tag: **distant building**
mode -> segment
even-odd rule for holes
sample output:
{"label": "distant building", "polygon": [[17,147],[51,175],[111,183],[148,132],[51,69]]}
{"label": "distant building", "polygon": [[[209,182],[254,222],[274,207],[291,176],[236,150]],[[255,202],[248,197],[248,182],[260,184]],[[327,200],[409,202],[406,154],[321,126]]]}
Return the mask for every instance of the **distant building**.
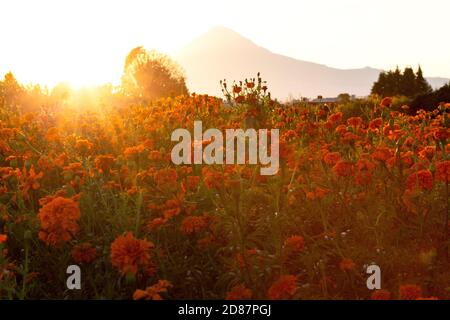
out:
{"label": "distant building", "polygon": [[310,103],[317,103],[315,104],[322,103],[335,103],[339,102],[339,98],[338,97],[326,98],[319,98],[318,96],[318,98],[311,100]]}

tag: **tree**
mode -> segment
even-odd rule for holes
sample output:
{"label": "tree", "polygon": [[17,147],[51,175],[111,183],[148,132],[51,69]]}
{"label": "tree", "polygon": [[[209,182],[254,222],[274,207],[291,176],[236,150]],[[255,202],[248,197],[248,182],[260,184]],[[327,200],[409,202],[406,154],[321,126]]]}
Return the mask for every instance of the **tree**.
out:
{"label": "tree", "polygon": [[417,72],[416,75],[411,67],[406,67],[402,73],[398,67],[393,71],[381,72],[377,81],[373,84],[371,93],[383,96],[392,96],[399,95],[414,98],[421,94],[430,93],[432,90],[430,86],[423,76],[420,65]]}
{"label": "tree", "polygon": [[24,88],[21,86],[12,73],[13,72],[9,72],[5,74],[3,81],[0,81],[0,98],[5,106],[12,106],[17,103],[22,96],[24,92]]}
{"label": "tree", "polygon": [[434,91],[422,94],[418,96],[414,99],[410,105],[410,111],[413,113],[420,109],[429,110],[429,111],[433,110],[441,103],[450,101],[450,82],[440,88]]}
{"label": "tree", "polygon": [[351,99],[351,98],[350,94],[346,93],[342,93],[340,94],[339,94],[337,98],[338,98],[339,102],[346,103],[350,101]]}
{"label": "tree", "polygon": [[422,71],[420,64],[419,66],[416,75],[416,89],[419,95],[420,94],[425,94],[430,93],[432,92],[432,88],[426,80],[424,79]]}
{"label": "tree", "polygon": [[400,83],[399,90],[395,93],[397,94],[409,97],[412,97],[418,93],[417,91],[416,82],[416,77],[412,68],[408,67],[404,70],[403,74],[400,79]]}
{"label": "tree", "polygon": [[154,50],[148,51],[142,47],[135,47],[126,57],[121,87],[122,91],[125,95],[145,102],[163,97],[181,95],[187,94],[188,92],[185,82],[185,77],[180,67],[168,56]]}

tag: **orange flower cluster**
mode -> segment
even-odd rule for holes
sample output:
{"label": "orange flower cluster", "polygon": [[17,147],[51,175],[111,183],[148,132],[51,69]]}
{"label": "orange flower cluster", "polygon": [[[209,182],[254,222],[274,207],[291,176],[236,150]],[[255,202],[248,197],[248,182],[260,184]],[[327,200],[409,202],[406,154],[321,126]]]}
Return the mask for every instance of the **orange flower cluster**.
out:
{"label": "orange flower cluster", "polygon": [[92,262],[96,257],[97,253],[96,248],[94,247],[89,243],[83,243],[74,247],[71,252],[72,257],[76,263],[84,263],[88,264]]}
{"label": "orange flower cluster", "polygon": [[282,275],[275,281],[269,289],[267,294],[268,298],[274,300],[287,299],[291,298],[296,293],[297,289],[297,277],[292,275]]}
{"label": "orange flower cluster", "polygon": [[231,288],[231,290],[227,293],[226,298],[226,300],[248,300],[252,298],[252,291],[244,286],[245,285],[241,284]]}
{"label": "orange flower cluster", "polygon": [[162,293],[166,293],[171,286],[172,288],[172,284],[169,281],[165,280],[157,280],[159,281],[155,284],[146,288],[145,290],[141,290],[139,289],[134,292],[133,297],[134,300],[163,300],[161,296]]}
{"label": "orange flower cluster", "polygon": [[60,197],[56,197],[56,198],[45,204],[39,211],[38,217],[40,222],[41,229],[38,237],[48,245],[57,246],[62,244],[72,239],[73,235],[77,234],[78,230],[78,221],[80,217],[80,210],[77,202],[71,199]]}
{"label": "orange flower cluster", "polygon": [[155,246],[151,241],[136,239],[132,233],[129,232],[116,238],[111,245],[111,264],[124,274],[131,273],[136,274],[140,268],[146,269],[152,265],[150,250]]}
{"label": "orange flower cluster", "polygon": [[422,296],[422,291],[421,287],[413,284],[404,284],[406,285],[401,285],[399,289],[399,293],[400,299],[407,300],[415,300]]}
{"label": "orange flower cluster", "polygon": [[184,219],[181,225],[181,231],[184,233],[189,235],[200,231],[206,228],[207,226],[207,222],[204,216],[189,216]]}

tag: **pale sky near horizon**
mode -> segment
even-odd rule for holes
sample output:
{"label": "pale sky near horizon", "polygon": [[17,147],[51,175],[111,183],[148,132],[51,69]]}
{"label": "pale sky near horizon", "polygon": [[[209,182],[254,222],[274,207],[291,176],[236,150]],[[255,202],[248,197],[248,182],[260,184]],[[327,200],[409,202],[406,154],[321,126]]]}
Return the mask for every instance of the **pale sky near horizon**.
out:
{"label": "pale sky near horizon", "polygon": [[187,1],[163,0],[154,1],[120,0],[0,0],[0,78],[8,71],[12,71],[21,82],[53,85],[60,81],[67,81],[75,86],[118,82],[126,55],[132,48],[141,45],[171,54],[212,27],[220,25],[230,28],[270,51],[303,60],[320,63],[339,68],[358,68],[368,66],[385,69],[410,65],[416,68],[420,62],[426,76],[450,77],[450,42],[448,38],[448,14],[450,10],[450,0],[303,0],[283,1],[195,0]]}

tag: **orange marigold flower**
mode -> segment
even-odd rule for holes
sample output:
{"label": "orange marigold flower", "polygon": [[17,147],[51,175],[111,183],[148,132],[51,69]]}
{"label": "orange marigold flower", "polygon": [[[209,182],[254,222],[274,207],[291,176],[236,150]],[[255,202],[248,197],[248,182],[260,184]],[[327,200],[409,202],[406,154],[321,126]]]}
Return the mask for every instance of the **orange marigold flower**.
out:
{"label": "orange marigold flower", "polygon": [[418,153],[420,158],[424,159],[425,158],[431,160],[436,152],[436,146],[426,146]]}
{"label": "orange marigold flower", "polygon": [[165,224],[167,221],[166,219],[162,218],[159,217],[159,218],[152,219],[152,220],[148,222],[147,226],[150,231],[153,231],[157,229],[161,226]]}
{"label": "orange marigold flower", "polygon": [[7,235],[5,234],[0,234],[0,244],[5,243],[7,240]]}
{"label": "orange marigold flower", "polygon": [[206,217],[198,216],[190,216],[185,218],[182,222],[181,227],[181,231],[186,234],[190,234],[198,232],[202,230],[207,227],[207,222],[205,218]]}
{"label": "orange marigold flower", "polygon": [[169,281],[165,280],[157,280],[159,281],[155,284],[146,288],[145,290],[141,290],[139,289],[134,292],[133,297],[134,300],[139,300],[143,299],[148,300],[163,300],[160,293],[164,293],[168,291],[168,288],[172,287],[172,285]]}
{"label": "orange marigold flower", "polygon": [[443,161],[436,163],[435,179],[439,181],[448,182],[450,181],[450,160],[445,160],[447,161]]}
{"label": "orange marigold flower", "polygon": [[297,253],[303,251],[303,250],[305,246],[305,241],[303,237],[299,235],[294,235],[289,237],[285,240],[284,245],[285,251],[286,249],[288,253]]}
{"label": "orange marigold flower", "polygon": [[296,282],[297,280],[296,276],[290,275],[282,275],[275,281],[269,289],[267,295],[269,299],[277,300],[282,299],[288,299],[292,297],[296,292],[297,288]]}
{"label": "orange marigold flower", "polygon": [[369,124],[369,129],[371,129],[373,131],[378,130],[381,126],[383,121],[382,118],[378,118],[371,120]]}
{"label": "orange marigold flower", "polygon": [[38,237],[48,245],[59,245],[72,239],[72,236],[78,232],[78,225],[77,223],[80,217],[80,210],[77,202],[71,199],[61,197],[57,197],[44,205],[39,211],[38,217],[40,221],[41,230]]}
{"label": "orange marigold flower", "polygon": [[110,154],[106,154],[108,155],[100,155],[95,158],[95,165],[98,171],[102,173],[108,173],[113,165],[115,160],[113,156]]}
{"label": "orange marigold flower", "polygon": [[390,107],[393,101],[393,98],[391,97],[385,97],[385,99],[384,97],[380,103],[380,107],[384,108],[386,107]]}
{"label": "orange marigold flower", "polygon": [[421,297],[422,293],[421,287],[413,284],[406,284],[400,286],[399,291],[400,299],[407,300],[415,300],[420,297]]}
{"label": "orange marigold flower", "polygon": [[444,141],[448,138],[450,137],[450,130],[446,128],[439,128],[434,131],[433,136],[436,140]]}
{"label": "orange marigold flower", "polygon": [[244,286],[245,285],[241,284],[231,288],[231,290],[227,293],[226,298],[226,300],[247,300],[251,299],[252,295],[252,291]]}
{"label": "orange marigold flower", "polygon": [[334,113],[329,116],[328,120],[333,123],[339,122],[342,118],[343,114],[342,112],[336,112],[338,113]]}
{"label": "orange marigold flower", "polygon": [[86,154],[93,148],[93,144],[87,140],[85,139],[80,139],[76,141],[75,147],[78,153],[82,154]]}
{"label": "orange marigold flower", "polygon": [[24,198],[27,199],[29,198],[29,191],[32,190],[36,190],[40,188],[40,185],[39,180],[41,180],[44,175],[43,171],[38,174],[36,174],[34,167],[33,165],[28,172],[28,175],[26,169],[27,168],[23,168],[22,173],[18,168],[16,173],[20,182],[20,187]]}
{"label": "orange marigold flower", "polygon": [[181,212],[181,207],[180,202],[178,199],[174,198],[175,199],[170,199],[166,201],[163,207],[163,214],[165,219],[167,220],[177,215]]}
{"label": "orange marigold flower", "polygon": [[326,164],[331,167],[335,165],[335,164],[341,160],[341,156],[339,152],[327,152],[323,158],[323,159]]}
{"label": "orange marigold flower", "polygon": [[164,168],[155,172],[154,177],[155,181],[159,187],[166,187],[164,188],[176,186],[176,184],[178,177],[177,172],[175,169],[171,168]]}
{"label": "orange marigold flower", "polygon": [[347,120],[347,124],[350,126],[356,127],[360,126],[363,122],[362,118],[360,117],[352,117]]}
{"label": "orange marigold flower", "polygon": [[381,289],[377,290],[375,290],[371,295],[371,299],[374,300],[390,300],[391,298],[391,294],[389,291]]}
{"label": "orange marigold flower", "polygon": [[199,184],[200,178],[199,176],[187,176],[187,188],[191,190],[195,190]]}
{"label": "orange marigold flower", "polygon": [[136,239],[132,233],[129,232],[116,238],[111,245],[111,257],[112,265],[118,269],[124,274],[129,273],[136,274],[140,267],[145,268],[152,264],[150,250],[155,246],[151,241]]}
{"label": "orange marigold flower", "polygon": [[339,264],[339,268],[343,271],[345,271],[352,270],[355,266],[355,264],[353,260],[348,258],[345,258],[341,260]]}
{"label": "orange marigold flower", "polygon": [[377,147],[371,156],[373,160],[376,160],[385,162],[392,157],[393,153],[391,149],[387,147]]}
{"label": "orange marigold flower", "polygon": [[96,253],[96,248],[94,247],[89,243],[81,243],[73,248],[71,252],[71,255],[75,262],[80,263],[85,263],[87,264],[93,261],[96,257],[97,251]]}
{"label": "orange marigold flower", "polygon": [[335,166],[332,169],[334,173],[338,176],[343,177],[351,176],[353,173],[354,169],[354,165],[350,162],[341,160],[342,161],[337,162]]}
{"label": "orange marigold flower", "polygon": [[52,127],[48,129],[46,135],[46,140],[50,142],[57,141],[59,140],[59,132],[58,128],[54,127]]}
{"label": "orange marigold flower", "polygon": [[126,148],[123,153],[126,158],[129,159],[136,156],[145,151],[145,146],[142,144],[139,145]]}
{"label": "orange marigold flower", "polygon": [[421,188],[423,190],[431,190],[433,187],[433,178],[432,174],[430,170],[420,170],[420,171],[413,173],[409,175],[406,182],[407,188],[407,189],[412,190],[416,188],[417,186]]}

